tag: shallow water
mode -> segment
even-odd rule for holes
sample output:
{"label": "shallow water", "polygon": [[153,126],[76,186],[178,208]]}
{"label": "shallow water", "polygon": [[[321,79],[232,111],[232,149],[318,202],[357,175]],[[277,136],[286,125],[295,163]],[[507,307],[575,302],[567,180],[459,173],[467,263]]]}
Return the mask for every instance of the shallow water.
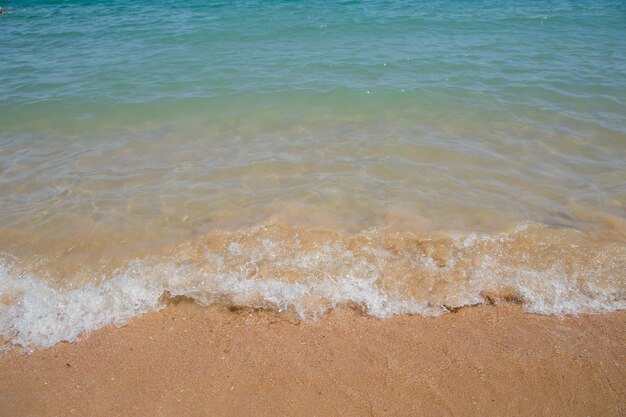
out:
{"label": "shallow water", "polygon": [[506,300],[524,303],[529,310],[544,313],[570,313],[621,309],[626,301],[626,11],[624,2],[440,2],[423,3],[375,1],[333,2],[115,2],[23,2],[3,5],[11,13],[0,16],[3,39],[0,49],[0,251],[4,252],[0,274],[0,333],[21,344],[49,344],[163,305],[162,293],[191,296],[199,301],[293,309],[302,316],[317,315],[340,302],[353,302],[376,316],[404,313],[435,314],[469,304]]}

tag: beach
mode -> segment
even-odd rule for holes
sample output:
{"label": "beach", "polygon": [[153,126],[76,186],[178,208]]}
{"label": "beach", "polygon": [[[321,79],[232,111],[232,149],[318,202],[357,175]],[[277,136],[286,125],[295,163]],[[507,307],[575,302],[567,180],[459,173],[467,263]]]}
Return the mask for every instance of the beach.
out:
{"label": "beach", "polygon": [[617,1],[460,1],[359,0],[321,1],[188,0],[184,2],[121,0],[116,2],[26,0],[1,4],[0,106],[0,417],[229,415],[292,416],[625,416],[626,382],[626,3]]}
{"label": "beach", "polygon": [[64,415],[119,416],[219,415],[256,416],[294,415],[311,416],[477,416],[622,416],[626,411],[626,313],[559,317],[528,314],[515,305],[469,307],[436,318],[398,316],[384,320],[369,317],[350,307],[343,307],[312,323],[293,316],[262,310],[216,308],[200,308],[189,301],[181,300],[159,312],[149,313],[120,328],[106,327],[73,344],[63,343],[49,349],[28,353],[15,348],[0,358],[0,416]]}

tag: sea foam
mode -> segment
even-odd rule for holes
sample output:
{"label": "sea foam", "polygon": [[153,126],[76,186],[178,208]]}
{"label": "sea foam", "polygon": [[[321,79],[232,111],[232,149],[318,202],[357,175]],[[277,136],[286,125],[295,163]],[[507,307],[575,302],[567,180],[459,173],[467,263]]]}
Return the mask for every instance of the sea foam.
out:
{"label": "sea foam", "polygon": [[574,231],[556,232],[537,226],[519,228],[500,234],[451,234],[443,238],[373,231],[346,237],[336,232],[271,225],[232,232],[217,232],[181,246],[168,255],[132,261],[103,279],[76,288],[62,289],[52,285],[50,281],[22,271],[9,259],[0,264],[0,334],[15,345],[46,348],[62,341],[75,342],[81,335],[109,324],[121,326],[136,316],[163,308],[169,297],[184,296],[200,304],[288,310],[305,319],[313,319],[343,303],[357,306],[372,317],[384,318],[399,314],[417,314],[435,316],[458,308],[482,303],[519,302],[530,312],[545,314],[569,314],[612,311],[626,308],[624,244],[591,244],[589,237]]}

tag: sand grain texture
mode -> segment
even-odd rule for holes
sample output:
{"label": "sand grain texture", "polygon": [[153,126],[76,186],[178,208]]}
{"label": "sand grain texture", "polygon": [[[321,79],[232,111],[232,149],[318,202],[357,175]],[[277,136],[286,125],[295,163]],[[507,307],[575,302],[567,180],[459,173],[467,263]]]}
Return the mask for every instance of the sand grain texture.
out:
{"label": "sand grain texture", "polygon": [[184,302],[133,320],[125,327],[103,329],[74,344],[63,344],[28,355],[13,348],[0,359],[0,416],[275,416],[279,415],[308,416],[620,416],[626,414],[626,312],[562,318],[528,314],[516,306],[479,306],[439,317],[401,316],[381,321],[341,308],[312,324],[272,312],[203,308]]}

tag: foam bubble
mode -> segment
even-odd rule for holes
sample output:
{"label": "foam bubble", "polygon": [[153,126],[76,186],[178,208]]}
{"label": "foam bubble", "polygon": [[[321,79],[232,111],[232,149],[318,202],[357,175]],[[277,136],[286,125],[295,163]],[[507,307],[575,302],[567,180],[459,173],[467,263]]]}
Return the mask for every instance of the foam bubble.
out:
{"label": "foam bubble", "polygon": [[185,296],[205,305],[219,302],[231,305],[254,307],[269,307],[282,311],[293,308],[301,318],[317,316],[341,303],[353,302],[363,306],[370,314],[381,318],[396,314],[411,313],[430,315],[441,313],[440,309],[433,309],[412,300],[386,294],[376,287],[375,278],[357,279],[350,277],[331,279],[312,285],[282,282],[275,280],[248,279],[243,275],[230,273],[205,276],[192,269],[165,265],[150,266],[135,262],[132,267],[118,273],[98,285],[88,284],[81,288],[64,291],[49,286],[44,280],[29,276],[14,276],[5,263],[0,266],[0,295],[4,298],[10,297],[14,300],[7,304],[0,304],[0,334],[19,346],[50,347],[62,341],[75,342],[83,334],[110,324],[121,326],[134,317],[163,307],[162,295],[166,292],[174,296]]}
{"label": "foam bubble", "polygon": [[0,334],[17,345],[47,347],[62,341],[76,341],[81,334],[110,324],[121,325],[127,322],[130,318],[160,307],[159,298],[162,292],[161,287],[142,277],[133,277],[130,271],[123,272],[97,285],[89,284],[79,289],[62,291],[49,286],[44,280],[31,276],[14,275],[7,264],[0,264],[0,295],[5,298],[12,298],[14,302],[0,304]]}
{"label": "foam bubble", "polygon": [[478,234],[430,236],[372,231],[346,237],[336,232],[273,225],[230,232],[217,232],[181,246],[169,255],[132,261],[124,268],[79,288],[59,289],[44,278],[27,273],[16,267],[16,262],[6,257],[0,264],[0,335],[18,346],[47,347],[63,341],[75,342],[82,334],[110,324],[121,326],[131,318],[164,307],[163,294],[188,297],[203,305],[219,304],[292,311],[304,318],[316,317],[343,303],[357,304],[369,315],[382,318],[398,314],[438,315],[452,309],[486,302],[519,301],[531,312],[546,314],[572,314],[626,309],[626,247],[620,242],[599,242],[574,231],[555,231],[539,226],[521,227],[495,235]]}

